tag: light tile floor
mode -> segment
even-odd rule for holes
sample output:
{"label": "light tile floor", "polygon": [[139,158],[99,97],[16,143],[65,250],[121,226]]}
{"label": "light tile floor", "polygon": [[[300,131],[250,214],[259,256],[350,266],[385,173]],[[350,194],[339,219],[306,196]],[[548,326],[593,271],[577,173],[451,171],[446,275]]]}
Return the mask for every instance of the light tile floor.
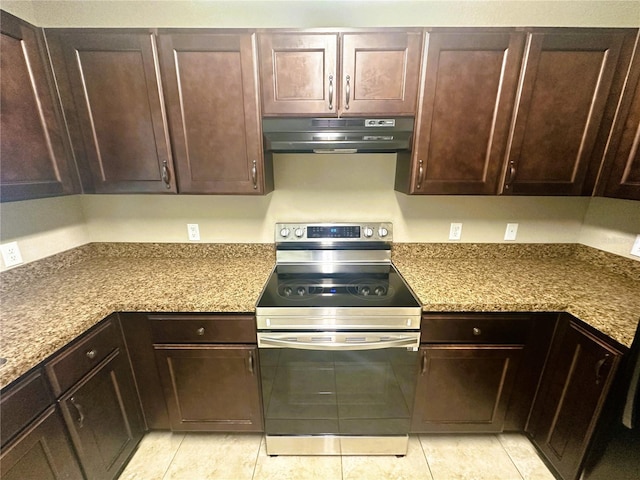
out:
{"label": "light tile floor", "polygon": [[258,434],[232,434],[151,432],[144,437],[137,451],[119,478],[123,480],[322,480],[555,480],[525,436],[517,434],[483,435],[423,435],[410,437],[408,454],[400,459],[394,456],[267,456],[263,436]]}

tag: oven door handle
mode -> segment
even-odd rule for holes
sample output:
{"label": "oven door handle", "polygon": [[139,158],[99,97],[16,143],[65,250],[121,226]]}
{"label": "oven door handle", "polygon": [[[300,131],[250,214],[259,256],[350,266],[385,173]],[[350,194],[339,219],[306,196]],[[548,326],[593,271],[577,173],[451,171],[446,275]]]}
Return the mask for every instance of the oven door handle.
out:
{"label": "oven door handle", "polygon": [[[262,335],[258,335],[258,348],[285,348],[311,350],[325,351],[330,350],[367,350],[406,347],[413,347],[417,349],[419,345],[419,333],[418,336],[413,335],[409,336],[403,336],[380,340],[372,341],[332,341],[331,337],[318,337],[318,341],[302,341],[290,338],[275,338]],[[355,336],[351,338],[358,338],[361,336]]]}

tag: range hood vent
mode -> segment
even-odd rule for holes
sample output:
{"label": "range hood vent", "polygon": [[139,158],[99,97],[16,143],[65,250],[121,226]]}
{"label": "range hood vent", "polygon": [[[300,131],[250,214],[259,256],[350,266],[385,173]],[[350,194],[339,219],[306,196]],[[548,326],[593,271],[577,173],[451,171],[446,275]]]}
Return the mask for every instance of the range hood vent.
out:
{"label": "range hood vent", "polygon": [[262,121],[265,151],[272,152],[292,153],[296,152],[307,153],[356,153],[360,152],[379,153],[405,151],[411,150],[414,122],[414,117],[397,117],[393,118],[266,118]]}

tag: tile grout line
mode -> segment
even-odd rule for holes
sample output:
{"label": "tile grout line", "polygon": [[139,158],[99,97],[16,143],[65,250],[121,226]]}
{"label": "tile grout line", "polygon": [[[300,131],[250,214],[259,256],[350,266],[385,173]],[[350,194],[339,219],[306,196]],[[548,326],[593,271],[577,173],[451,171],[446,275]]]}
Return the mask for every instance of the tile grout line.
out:
{"label": "tile grout line", "polygon": [[435,480],[435,478],[427,457],[427,455],[422,442],[420,433],[419,435],[418,433],[417,438],[424,457],[432,480]]}
{"label": "tile grout line", "polygon": [[[259,443],[257,453],[256,451],[256,456],[253,471],[251,476],[251,480],[255,480],[256,471],[260,453],[263,442],[265,442],[265,437],[262,433],[261,438],[261,439]],[[266,452],[266,447],[265,450]]]}
{"label": "tile grout line", "polygon": [[[170,469],[172,464],[175,459],[178,452],[187,435],[186,433],[182,433],[182,438],[178,446],[171,457],[171,459],[163,475],[162,476],[162,480],[164,480]],[[173,431],[171,434],[173,435]]]}
{"label": "tile grout line", "polygon": [[501,446],[516,469],[522,480],[526,480],[524,475],[518,465],[514,460],[511,455],[509,451],[505,446],[500,438],[500,435],[496,434],[495,437],[500,445]]}

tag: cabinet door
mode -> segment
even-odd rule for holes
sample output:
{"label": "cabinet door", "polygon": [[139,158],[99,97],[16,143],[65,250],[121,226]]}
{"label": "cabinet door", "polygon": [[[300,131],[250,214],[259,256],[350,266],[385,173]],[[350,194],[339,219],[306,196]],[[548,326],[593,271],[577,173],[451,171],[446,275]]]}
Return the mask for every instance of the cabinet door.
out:
{"label": "cabinet door", "polygon": [[78,185],[67,133],[46,57],[46,50],[40,30],[1,10],[0,59],[0,156],[1,160],[0,177],[0,197],[2,201],[27,199],[76,193]]}
{"label": "cabinet door", "polygon": [[59,402],[74,445],[82,466],[88,478],[95,479],[115,479],[119,472],[135,449],[144,432],[143,422],[130,368],[127,358],[121,350],[116,350],[73,388],[60,398]]}
{"label": "cabinet door", "polygon": [[342,37],[342,70],[340,82],[341,88],[341,115],[415,115],[417,105],[417,101],[422,43],[422,32],[377,32],[375,33],[345,33]]}
{"label": "cabinet door", "polygon": [[82,474],[71,445],[66,435],[64,424],[59,413],[53,405],[37,419],[13,442],[3,449],[0,458],[0,477],[4,480],[23,480],[27,479],[50,480],[66,480],[83,479]]}
{"label": "cabinet door", "polygon": [[445,345],[430,345],[421,347],[421,369],[418,381],[412,424],[412,432],[498,432],[502,430],[509,400],[514,384],[523,346]]}
{"label": "cabinet door", "polygon": [[126,30],[100,32],[92,30],[69,31],[47,30],[55,73],[59,83],[64,108],[70,121],[70,129],[76,133],[73,139],[76,156],[88,170],[82,178],[87,190],[99,193],[123,193],[176,192],[171,155],[160,89],[154,39],[152,33]]}
{"label": "cabinet door", "polygon": [[509,140],[503,193],[530,195],[580,195],[591,157],[624,38],[624,32],[559,30],[547,32],[535,32],[528,35],[513,124]]}
{"label": "cabinet door", "polygon": [[640,200],[640,33],[636,40],[635,55],[627,79],[621,102],[617,113],[613,131],[605,156],[603,168],[603,179],[604,188],[602,193],[606,196],[636,200]]}
{"label": "cabinet door", "polygon": [[410,181],[397,186],[408,193],[453,194],[496,194],[502,170],[507,136],[512,112],[524,43],[524,34],[505,31],[476,33],[448,32],[429,34],[423,87],[416,129],[416,139]]}
{"label": "cabinet door", "polygon": [[257,79],[257,61],[254,34],[210,34],[169,33],[159,35],[159,44],[165,90],[180,193],[261,194],[273,189],[271,166],[266,173],[263,158]]}
{"label": "cabinet door", "polygon": [[565,480],[577,478],[582,461],[592,435],[619,361],[620,353],[615,349],[607,345],[573,323],[568,322],[559,327],[546,368],[543,374],[540,385],[526,430],[538,447]]}
{"label": "cabinet door", "polygon": [[337,57],[338,37],[337,33],[272,33],[259,36],[263,115],[336,116],[338,111],[338,94],[339,72],[337,68]]}
{"label": "cabinet door", "polygon": [[154,345],[156,357],[169,413],[171,428],[175,431],[247,431],[258,432],[263,430],[261,402],[259,392],[257,350],[256,346],[174,345]]}

